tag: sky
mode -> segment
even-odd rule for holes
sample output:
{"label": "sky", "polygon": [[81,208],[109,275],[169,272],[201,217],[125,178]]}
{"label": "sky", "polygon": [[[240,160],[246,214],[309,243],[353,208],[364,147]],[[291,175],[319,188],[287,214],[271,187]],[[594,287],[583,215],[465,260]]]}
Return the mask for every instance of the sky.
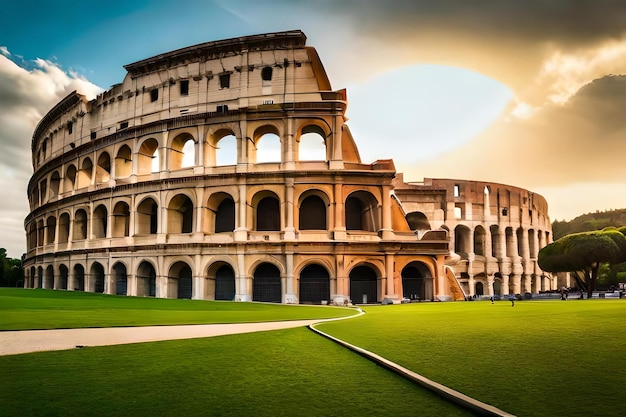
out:
{"label": "sky", "polygon": [[92,97],[124,79],[124,65],[179,48],[215,40],[262,33],[300,29],[307,35],[307,43],[317,49],[335,90],[347,88],[349,102],[347,118],[364,163],[391,158],[406,180],[418,182],[425,178],[452,178],[496,182],[526,188],[547,198],[551,220],[569,220],[581,214],[626,207],[626,118],[622,114],[626,106],[626,2],[619,0],[309,0],[154,0],[90,2],[70,0],[0,0],[0,190],[0,244],[12,258],[25,252],[24,220],[29,212],[26,189],[33,171],[30,146],[33,131],[40,118],[63,97],[75,90]]}

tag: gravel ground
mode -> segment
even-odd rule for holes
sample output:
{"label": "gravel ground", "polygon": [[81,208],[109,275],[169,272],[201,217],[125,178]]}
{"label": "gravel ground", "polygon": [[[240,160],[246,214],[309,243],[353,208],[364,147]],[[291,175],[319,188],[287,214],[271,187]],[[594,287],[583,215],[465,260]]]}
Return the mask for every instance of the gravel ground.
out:
{"label": "gravel ground", "polygon": [[171,340],[209,337],[232,334],[274,330],[306,326],[324,320],[302,320],[294,321],[230,324],[160,326],[68,329],[18,331],[0,331],[0,355],[11,355],[42,351],[65,350],[91,346],[100,346]]}

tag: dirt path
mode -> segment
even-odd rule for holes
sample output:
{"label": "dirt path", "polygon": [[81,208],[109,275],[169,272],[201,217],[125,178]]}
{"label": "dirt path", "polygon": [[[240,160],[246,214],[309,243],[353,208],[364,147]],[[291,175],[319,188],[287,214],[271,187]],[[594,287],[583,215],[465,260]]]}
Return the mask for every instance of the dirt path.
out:
{"label": "dirt path", "polygon": [[167,326],[128,327],[108,328],[94,328],[16,331],[8,331],[0,332],[0,355],[9,355],[43,351],[63,350],[74,349],[78,347],[99,346],[195,338],[210,337],[224,335],[302,327],[324,320],[300,320],[294,321],[251,323]]}

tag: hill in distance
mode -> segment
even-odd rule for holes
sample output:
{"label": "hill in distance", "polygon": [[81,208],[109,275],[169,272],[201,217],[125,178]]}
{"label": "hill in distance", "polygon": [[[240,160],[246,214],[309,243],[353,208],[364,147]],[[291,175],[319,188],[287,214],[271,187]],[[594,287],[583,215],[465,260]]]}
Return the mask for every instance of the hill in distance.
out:
{"label": "hill in distance", "polygon": [[556,240],[566,235],[580,232],[598,230],[611,226],[616,227],[626,226],[626,209],[619,209],[617,210],[606,211],[584,214],[579,216],[570,221],[561,221],[555,220],[552,224],[553,240]]}

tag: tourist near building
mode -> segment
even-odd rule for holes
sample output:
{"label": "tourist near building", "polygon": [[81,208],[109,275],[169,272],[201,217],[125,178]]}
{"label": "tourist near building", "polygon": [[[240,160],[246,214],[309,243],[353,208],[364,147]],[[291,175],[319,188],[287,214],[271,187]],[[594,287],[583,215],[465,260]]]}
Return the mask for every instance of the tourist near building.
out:
{"label": "tourist near building", "polygon": [[537,252],[552,239],[546,199],[527,190],[502,184],[450,179],[426,179],[420,183],[406,183],[391,159],[363,162],[346,123],[347,91],[333,90],[319,56],[301,31],[288,31],[209,42],[169,52],[125,66],[127,73],[123,81],[91,101],[74,91],[43,116],[32,138],[33,175],[27,188],[31,211],[25,220],[27,251],[24,261],[25,287],[84,291],[137,296],[288,303],[354,303],[399,302],[403,299],[448,301],[482,296],[533,293],[557,288],[555,283],[537,267]]}

